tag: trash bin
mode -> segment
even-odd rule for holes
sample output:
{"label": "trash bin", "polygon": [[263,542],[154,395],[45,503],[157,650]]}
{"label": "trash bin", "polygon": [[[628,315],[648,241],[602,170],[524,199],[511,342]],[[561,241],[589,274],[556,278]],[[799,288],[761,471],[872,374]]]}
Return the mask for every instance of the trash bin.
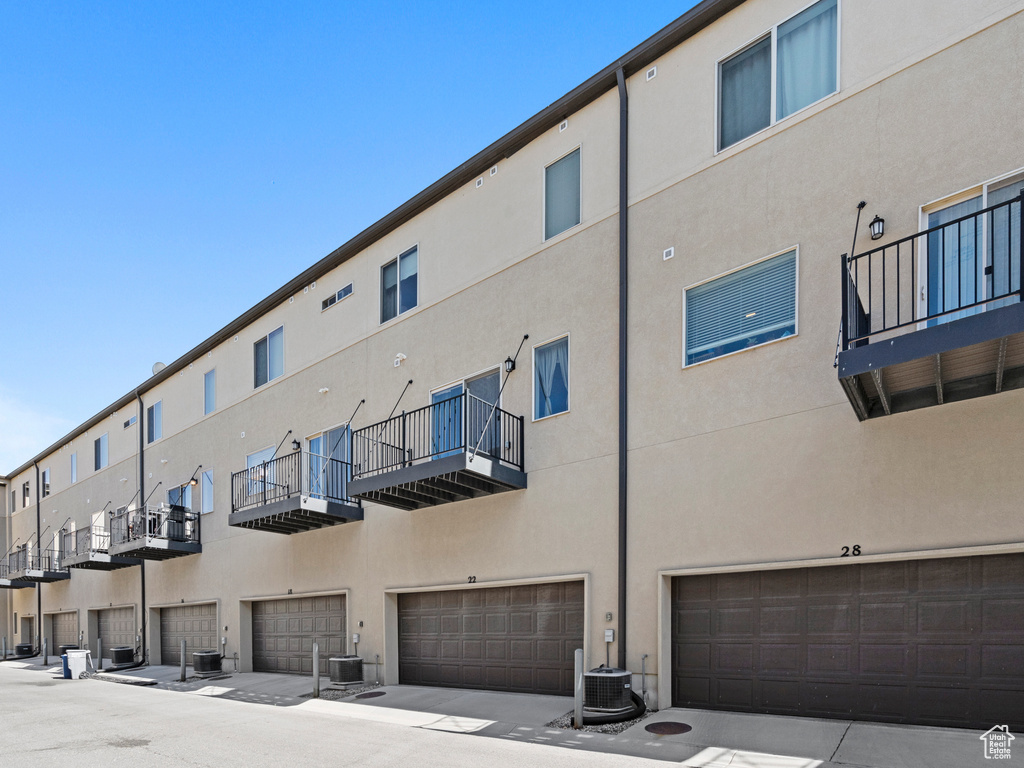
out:
{"label": "trash bin", "polygon": [[63,679],[72,679],[70,669],[68,663],[68,657],[66,653],[61,656],[63,668]]}
{"label": "trash bin", "polygon": [[71,679],[78,680],[81,674],[87,671],[87,665],[90,654],[90,650],[69,650],[67,654],[67,663]]}

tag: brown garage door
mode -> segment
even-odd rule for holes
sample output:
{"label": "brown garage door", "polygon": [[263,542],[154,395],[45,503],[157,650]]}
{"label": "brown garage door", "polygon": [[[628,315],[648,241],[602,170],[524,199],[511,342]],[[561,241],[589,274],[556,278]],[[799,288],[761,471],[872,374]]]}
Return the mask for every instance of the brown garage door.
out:
{"label": "brown garage door", "polygon": [[256,602],[252,603],[253,635],[253,667],[255,671],[312,675],[312,648],[314,639],[319,645],[321,659],[320,666],[321,672],[327,674],[327,660],[332,656],[344,655],[346,647],[346,608],[344,595],[323,596]]}
{"label": "brown garage door", "polygon": [[66,612],[52,615],[52,630],[53,634],[52,645],[53,652],[56,652],[60,645],[76,645],[79,639],[78,634],[78,620],[76,612]]}
{"label": "brown garage door", "polygon": [[163,664],[180,664],[180,644],[183,639],[186,643],[186,663],[191,665],[193,652],[204,650],[218,650],[216,626],[216,603],[185,605],[161,609],[161,659]]}
{"label": "brown garage door", "polygon": [[134,609],[129,606],[100,610],[98,614],[98,623],[99,637],[102,642],[103,653],[104,657],[109,658],[109,648],[121,646],[135,647],[136,631],[134,620]]}
{"label": "brown garage door", "polygon": [[573,658],[575,649],[583,647],[583,586],[582,581],[509,587],[399,594],[399,674],[401,683],[408,684],[550,694],[572,694]]}
{"label": "brown garage door", "polygon": [[673,579],[673,705],[691,707],[987,729],[997,723],[1021,729],[1024,718],[1024,555],[1007,555],[679,577]]}

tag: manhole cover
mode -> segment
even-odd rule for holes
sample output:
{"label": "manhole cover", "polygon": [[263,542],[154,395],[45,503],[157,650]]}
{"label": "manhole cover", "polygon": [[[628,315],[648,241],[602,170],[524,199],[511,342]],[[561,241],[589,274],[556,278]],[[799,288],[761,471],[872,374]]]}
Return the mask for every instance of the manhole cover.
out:
{"label": "manhole cover", "polygon": [[372,691],[368,692],[359,694],[354,698],[361,699],[366,699],[378,697],[385,695],[386,692],[380,691]]}
{"label": "manhole cover", "polygon": [[685,723],[670,721],[654,722],[646,726],[645,730],[651,733],[659,735],[676,735],[688,733],[692,730],[692,727]]}

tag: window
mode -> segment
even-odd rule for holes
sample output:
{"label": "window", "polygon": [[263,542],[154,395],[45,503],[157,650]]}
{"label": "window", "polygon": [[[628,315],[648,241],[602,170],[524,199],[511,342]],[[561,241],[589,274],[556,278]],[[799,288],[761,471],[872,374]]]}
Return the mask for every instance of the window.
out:
{"label": "window", "polygon": [[97,471],[107,466],[108,462],[108,434],[106,433],[94,440],[94,469]]}
{"label": "window", "polygon": [[347,497],[348,465],[348,453],[351,436],[347,425],[343,425],[311,437],[307,441],[309,456],[309,483],[310,495],[316,498],[343,499]]}
{"label": "window", "polygon": [[547,240],[580,223],[581,219],[580,207],[581,201],[580,149],[578,148],[545,168],[544,230],[544,239]]}
{"label": "window", "polygon": [[77,482],[77,453],[72,453],[70,457],[70,468],[71,484]]}
{"label": "window", "polygon": [[723,149],[816,102],[838,90],[838,0],[821,0],[815,4],[771,30],[767,35],[719,64],[719,150]]}
{"label": "window", "polygon": [[684,291],[685,365],[690,365],[793,335],[796,331],[796,277],[797,253],[794,249],[693,287]]}
{"label": "window", "polygon": [[216,377],[215,368],[205,373],[204,378],[204,415],[213,412],[216,407]]}
{"label": "window", "polygon": [[201,514],[207,514],[213,511],[214,506],[213,491],[213,470],[206,470],[202,472],[201,481]]}
{"label": "window", "polygon": [[22,493],[23,501],[23,508],[27,508],[30,503],[30,484],[26,481],[23,485]]}
{"label": "window", "polygon": [[[929,229],[951,224],[927,236],[927,278],[922,273],[919,314],[931,318],[929,325],[942,323],[1019,301],[1015,293],[1020,289],[1020,202],[1016,200],[1024,190],[1024,174],[1016,171],[1013,175],[989,182],[922,208],[922,225]],[[971,216],[992,207],[987,213],[955,223],[963,217]]]}
{"label": "window", "polygon": [[147,443],[152,443],[162,437],[162,401],[159,401],[147,408]]}
{"label": "window", "polygon": [[335,294],[333,294],[322,301],[322,312],[351,295],[353,291],[353,284],[349,283]]}
{"label": "window", "polygon": [[188,482],[187,484],[169,489],[167,493],[167,497],[169,505],[179,505],[191,509],[192,505],[192,485]]}
{"label": "window", "polygon": [[50,469],[48,468],[41,472],[41,496],[44,498],[50,495],[51,491],[50,482]]}
{"label": "window", "polygon": [[534,420],[569,411],[569,340],[567,336],[534,348]]}
{"label": "window", "polygon": [[127,429],[136,423],[137,419],[136,415],[132,415],[129,419],[124,422],[123,427],[125,429]]}
{"label": "window", "polygon": [[268,382],[275,379],[283,374],[283,326],[278,328],[254,343],[254,389],[262,386]]}
{"label": "window", "polygon": [[248,495],[252,496],[274,488],[275,466],[273,462],[276,450],[274,445],[247,456]]}
{"label": "window", "polygon": [[381,270],[381,324],[417,306],[418,247],[413,247],[395,259],[384,265]]}

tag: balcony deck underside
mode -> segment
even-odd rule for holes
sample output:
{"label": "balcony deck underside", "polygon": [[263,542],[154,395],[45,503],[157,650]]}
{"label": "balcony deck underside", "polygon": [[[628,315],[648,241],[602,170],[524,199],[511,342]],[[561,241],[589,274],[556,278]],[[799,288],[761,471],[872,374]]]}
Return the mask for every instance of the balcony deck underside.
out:
{"label": "balcony deck underside", "polygon": [[283,534],[294,534],[350,522],[363,520],[363,510],[359,505],[295,495],[286,499],[231,513],[228,518],[228,524],[232,526]]}
{"label": "balcony deck underside", "polygon": [[464,452],[354,480],[349,483],[349,493],[365,500],[406,510],[411,510],[527,488],[527,474],[506,466],[482,454],[470,460],[470,455]]}
{"label": "balcony deck underside", "polygon": [[142,537],[111,546],[110,555],[124,556],[158,561],[201,553],[202,549],[201,544],[196,542],[184,542],[152,537]]}
{"label": "balcony deck underside", "polygon": [[0,578],[0,589],[12,589],[35,588],[35,582],[29,581],[22,579]]}
{"label": "balcony deck underside", "polygon": [[92,551],[82,554],[68,555],[63,558],[64,567],[88,570],[110,571],[141,564],[140,559],[129,557],[121,557],[98,551]]}
{"label": "balcony deck underside", "polygon": [[30,568],[22,571],[12,571],[9,575],[12,582],[17,581],[43,583],[48,583],[70,579],[70,573],[65,570],[56,570],[34,569]]}
{"label": "balcony deck underside", "polygon": [[1024,304],[1016,304],[872,342],[840,353],[838,367],[839,379],[857,416],[861,420],[989,395],[1024,387]]}

